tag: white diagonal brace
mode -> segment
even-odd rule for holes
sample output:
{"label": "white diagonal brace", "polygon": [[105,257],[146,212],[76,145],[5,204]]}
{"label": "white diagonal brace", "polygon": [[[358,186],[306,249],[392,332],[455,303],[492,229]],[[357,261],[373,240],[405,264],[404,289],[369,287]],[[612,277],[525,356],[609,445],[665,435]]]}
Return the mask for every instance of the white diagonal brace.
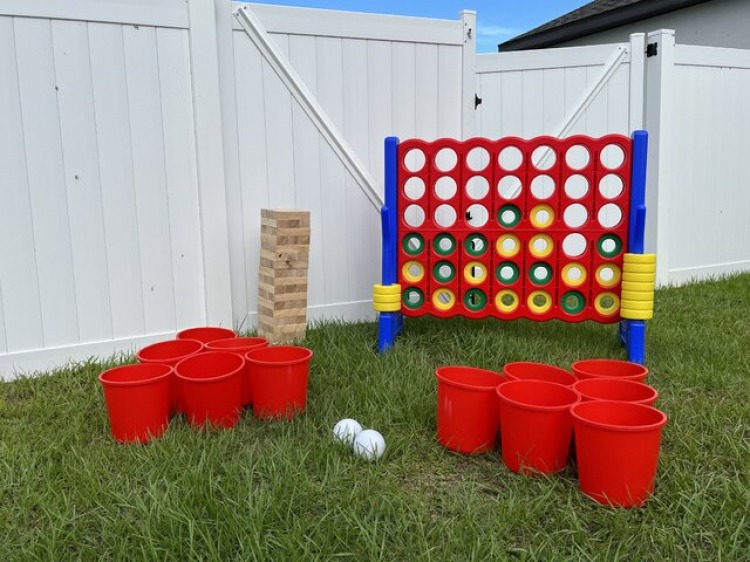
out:
{"label": "white diagonal brace", "polygon": [[261,55],[275,72],[343,164],[372,204],[379,212],[384,203],[384,198],[375,180],[359,159],[352,148],[293,68],[286,57],[271,38],[260,20],[247,5],[242,5],[235,10],[234,14],[250,39],[258,49]]}
{"label": "white diagonal brace", "polygon": [[[577,121],[584,113],[611,78],[619,67],[628,52],[628,48],[625,46],[618,45],[605,63],[600,73],[595,80],[584,92],[572,109],[549,135],[557,138],[561,138],[568,134]],[[536,167],[541,168],[553,154],[552,150],[548,148],[537,157],[536,161],[531,163]],[[511,196],[512,199],[519,194],[522,188],[520,181],[517,188]]]}

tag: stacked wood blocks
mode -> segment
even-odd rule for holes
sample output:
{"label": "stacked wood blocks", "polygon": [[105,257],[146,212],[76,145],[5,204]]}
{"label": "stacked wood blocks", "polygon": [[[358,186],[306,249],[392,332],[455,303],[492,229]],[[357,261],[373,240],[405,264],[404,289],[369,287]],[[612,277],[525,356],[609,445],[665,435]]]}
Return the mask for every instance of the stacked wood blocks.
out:
{"label": "stacked wood blocks", "polygon": [[258,334],[273,343],[281,343],[304,337],[306,332],[307,288],[310,233],[310,217],[308,211],[287,211],[262,209],[261,214],[261,243],[259,292],[258,307],[259,313]]}

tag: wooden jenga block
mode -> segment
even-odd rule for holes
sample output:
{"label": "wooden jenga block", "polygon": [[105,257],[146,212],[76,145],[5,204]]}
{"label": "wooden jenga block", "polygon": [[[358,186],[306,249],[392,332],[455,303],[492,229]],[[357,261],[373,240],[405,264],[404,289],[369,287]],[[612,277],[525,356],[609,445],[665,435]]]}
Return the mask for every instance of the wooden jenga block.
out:
{"label": "wooden jenga block", "polygon": [[258,327],[259,335],[267,338],[273,343],[281,343],[304,337],[306,332],[307,286],[310,233],[310,217],[308,211],[291,211],[262,209],[261,214],[261,242],[258,305],[259,318]]}

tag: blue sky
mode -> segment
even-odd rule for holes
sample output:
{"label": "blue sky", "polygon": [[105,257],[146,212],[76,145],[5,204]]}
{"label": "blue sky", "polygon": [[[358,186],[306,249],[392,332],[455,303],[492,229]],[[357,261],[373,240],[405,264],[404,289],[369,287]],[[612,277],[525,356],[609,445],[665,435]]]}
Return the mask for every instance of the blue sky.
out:
{"label": "blue sky", "polygon": [[439,1],[419,0],[279,0],[272,1],[253,0],[258,3],[309,7],[353,11],[446,19],[457,19],[461,10],[468,9],[477,11],[477,51],[482,52],[496,52],[497,44],[586,4],[589,0],[446,0]]}

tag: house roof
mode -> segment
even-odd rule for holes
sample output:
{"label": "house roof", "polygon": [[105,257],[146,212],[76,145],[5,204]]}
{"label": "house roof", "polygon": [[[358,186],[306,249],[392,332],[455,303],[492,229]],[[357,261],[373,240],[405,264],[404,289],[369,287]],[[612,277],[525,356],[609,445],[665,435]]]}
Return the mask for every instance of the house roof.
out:
{"label": "house roof", "polygon": [[543,48],[656,16],[711,0],[595,0],[583,6],[527,32],[498,45],[499,51]]}

